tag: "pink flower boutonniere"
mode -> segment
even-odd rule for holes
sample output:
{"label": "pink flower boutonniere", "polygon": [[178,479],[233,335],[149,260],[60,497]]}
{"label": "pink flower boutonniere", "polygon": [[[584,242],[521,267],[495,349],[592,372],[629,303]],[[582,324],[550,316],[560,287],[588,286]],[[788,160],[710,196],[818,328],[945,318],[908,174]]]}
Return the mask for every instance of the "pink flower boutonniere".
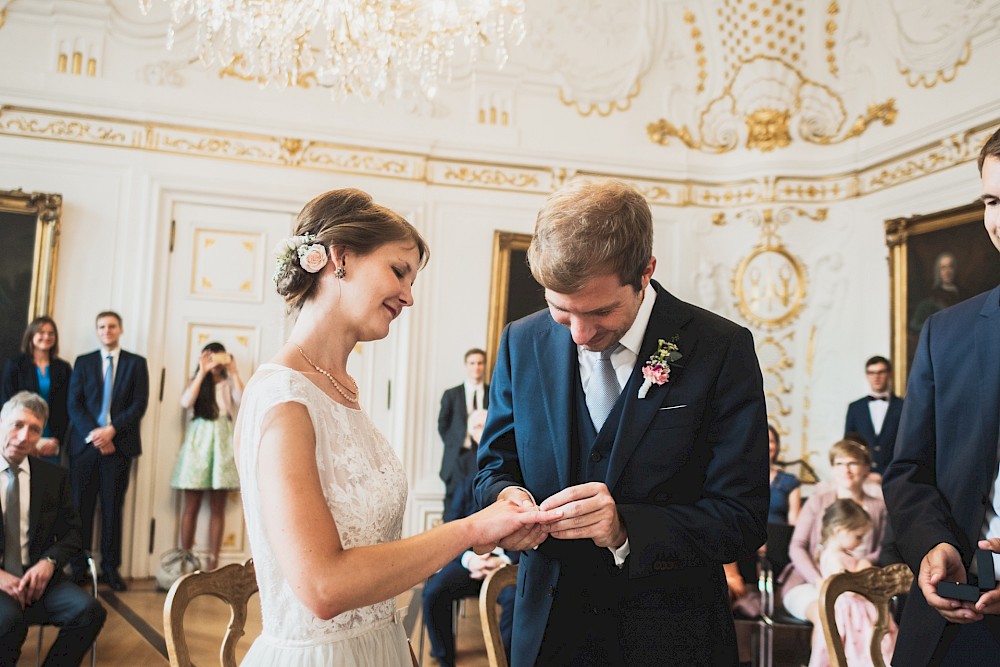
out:
{"label": "pink flower boutonniere", "polygon": [[679,360],[682,356],[677,345],[678,336],[676,335],[668,341],[659,338],[656,352],[652,354],[642,369],[644,381],[639,390],[638,395],[639,400],[645,398],[653,384],[662,385],[669,381],[670,369],[670,364]]}

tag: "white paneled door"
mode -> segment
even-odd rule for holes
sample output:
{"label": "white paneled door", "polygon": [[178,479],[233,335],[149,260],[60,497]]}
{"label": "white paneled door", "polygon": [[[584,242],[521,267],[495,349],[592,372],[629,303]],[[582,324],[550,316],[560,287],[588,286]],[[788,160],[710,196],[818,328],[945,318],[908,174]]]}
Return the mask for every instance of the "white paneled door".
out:
{"label": "white paneled door", "polygon": [[[293,214],[225,206],[177,202],[172,206],[172,245],[165,298],[163,368],[151,369],[151,401],[158,401],[162,375],[162,391],[156,437],[154,487],[152,491],[153,545],[150,554],[149,573],[157,572],[160,554],[178,544],[180,493],[170,488],[170,480],[188,417],[178,401],[196,369],[200,351],[207,342],[218,341],[234,356],[245,383],[259,364],[271,357],[285,339],[286,325],[283,302],[273,289],[270,276],[273,269],[272,251],[278,240],[290,234]],[[220,563],[239,562],[250,556],[239,493],[235,491],[229,494]],[[208,508],[206,495],[199,518],[194,551],[203,558],[208,548]]]}

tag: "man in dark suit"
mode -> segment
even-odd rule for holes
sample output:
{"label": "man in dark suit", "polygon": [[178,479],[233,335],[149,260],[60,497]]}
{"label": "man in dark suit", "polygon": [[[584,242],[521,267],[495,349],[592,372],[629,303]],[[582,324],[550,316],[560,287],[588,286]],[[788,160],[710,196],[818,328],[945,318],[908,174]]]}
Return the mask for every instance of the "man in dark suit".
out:
{"label": "man in dark suit", "polygon": [[651,279],[657,261],[652,255],[652,214],[641,194],[627,184],[606,180],[575,180],[549,197],[539,214],[528,256],[533,276],[544,287],[549,309],[510,324],[503,334],[492,384],[489,414],[479,451],[475,493],[481,506],[505,499],[563,511],[565,517],[545,527],[520,530],[499,543],[506,549],[523,551],[519,566],[511,666],[548,665],[713,666],[737,664],[737,646],[723,565],[754,553],[765,540],[769,498],[767,422],[761,375],[749,330],[677,299]]}
{"label": "man in dark suit", "polygon": [[104,624],[106,613],[100,602],[71,582],[61,580],[61,569],[70,559],[81,555],[80,523],[72,498],[66,470],[29,455],[41,437],[49,411],[45,401],[36,394],[24,391],[16,394],[0,408],[0,425],[4,438],[3,457],[0,463],[0,499],[3,503],[3,568],[0,572],[0,665],[16,665],[30,624],[51,623],[61,628],[44,665],[78,665]]}
{"label": "man in dark suit", "polygon": [[[1000,422],[1000,287],[931,315],[924,324],[909,378],[894,457],[884,477],[883,490],[899,552],[916,575],[903,615],[893,660],[893,665],[1000,665],[1000,588],[985,593],[974,603],[943,598],[935,592],[938,581],[965,582],[977,546],[1000,553],[1000,478],[998,474],[998,437]],[[1000,250],[1000,130],[987,141],[979,157],[985,229],[994,245]]]}
{"label": "man in dark suit", "polygon": [[[94,516],[98,495],[101,503],[101,567],[104,580],[117,592],[128,588],[118,572],[121,562],[122,509],[128,484],[132,459],[141,454],[140,424],[148,403],[148,372],[145,358],[123,350],[118,346],[122,330],[120,315],[107,311],[98,314],[96,322],[101,349],[77,358],[70,384],[68,408],[73,427],[69,443],[70,472],[75,500],[81,514],[83,546],[90,550]],[[83,570],[84,563],[77,559],[73,568],[78,577]]]}
{"label": "man in dark suit", "polygon": [[866,377],[871,390],[870,394],[850,403],[848,407],[845,426],[845,438],[855,433],[863,437],[872,454],[872,472],[879,482],[891,460],[903,405],[903,400],[891,391],[891,380],[892,366],[889,360],[881,356],[872,356],[865,364]]}
{"label": "man in dark suit", "polygon": [[[422,600],[424,617],[431,649],[430,654],[440,667],[455,667],[455,636],[453,630],[453,602],[472,596],[478,596],[485,578],[494,571],[517,560],[517,553],[507,554],[500,548],[480,556],[470,550],[462,554],[429,578],[424,588]],[[509,586],[502,591],[497,599],[502,608],[499,627],[506,654],[510,656],[511,636],[513,622],[514,588]],[[463,518],[472,514],[477,510],[472,488],[473,478],[468,476],[465,484],[458,489],[453,500],[454,506],[448,513],[456,518]]]}
{"label": "man in dark suit", "polygon": [[450,509],[455,506],[454,497],[476,471],[475,451],[478,443],[472,441],[468,429],[468,419],[474,411],[488,409],[489,385],[484,385],[486,354],[482,349],[474,348],[467,351],[464,357],[464,363],[467,379],[464,383],[446,390],[442,396],[438,422],[438,431],[444,444],[440,476],[447,487],[444,501],[445,521],[458,517],[450,516]]}

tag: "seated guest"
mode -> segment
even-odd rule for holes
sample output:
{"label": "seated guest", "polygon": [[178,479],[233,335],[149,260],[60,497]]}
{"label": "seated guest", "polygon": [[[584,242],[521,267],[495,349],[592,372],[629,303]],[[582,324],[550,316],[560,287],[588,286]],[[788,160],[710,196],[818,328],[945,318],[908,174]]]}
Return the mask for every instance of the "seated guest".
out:
{"label": "seated guest", "polygon": [[777,524],[794,525],[798,518],[801,502],[800,482],[797,477],[781,470],[777,464],[778,456],[780,449],[780,437],[774,425],[768,425],[770,472],[770,503],[768,523]]}
{"label": "seated guest", "polygon": [[[871,517],[853,499],[836,499],[824,512],[821,533],[822,544],[815,563],[824,580],[842,572],[856,572],[872,567],[873,563],[864,558],[860,558],[853,552],[863,541],[872,527]],[[835,621],[849,665],[860,667],[872,664],[870,645],[878,611],[871,602],[857,595],[849,593],[838,596],[835,606]],[[809,667],[830,667],[830,660],[823,630],[817,623],[813,629],[812,648]],[[888,664],[891,658],[897,630],[894,623],[890,622],[889,632],[881,638],[881,651],[884,663]]]}
{"label": "seated guest", "polygon": [[28,326],[23,336],[20,354],[8,360],[5,364],[0,381],[0,406],[21,390],[38,393],[49,405],[49,418],[45,425],[42,437],[37,447],[37,455],[54,464],[60,464],[60,450],[66,439],[69,422],[67,407],[68,390],[72,369],[69,363],[58,357],[58,332],[55,322],[50,317],[44,316],[34,319]]}
{"label": "seated guest", "polygon": [[886,519],[886,509],[883,500],[867,494],[864,490],[865,481],[870,471],[871,455],[867,448],[853,440],[841,440],[831,447],[829,455],[833,476],[832,489],[814,492],[803,506],[792,536],[789,551],[791,562],[778,580],[783,585],[782,600],[787,612],[799,619],[818,624],[818,598],[822,577],[813,558],[821,544],[822,519],[826,510],[836,499],[852,499],[867,512],[873,523],[861,545],[858,555],[873,563],[878,562]]}
{"label": "seated guest", "polygon": [[[481,557],[469,549],[429,578],[425,586],[423,596],[423,612],[430,643],[432,657],[443,667],[453,667],[455,663],[455,638],[453,630],[453,602],[466,597],[478,595],[484,580],[490,573],[512,562],[512,558],[499,548]],[[502,609],[499,625],[505,651],[509,657],[513,622],[513,611],[516,587],[508,587],[500,593],[499,599]],[[474,500],[472,478],[468,477],[464,487],[455,490],[451,514],[456,518],[462,518],[475,512],[477,508]]]}
{"label": "seated guest", "polygon": [[0,571],[0,665],[17,665],[28,625],[46,623],[59,627],[60,631],[45,660],[46,665],[78,665],[104,624],[106,613],[100,602],[73,583],[61,578],[62,567],[72,558],[81,556],[80,520],[73,503],[67,470],[27,455],[41,439],[49,408],[39,395],[28,392],[18,392],[0,408],[0,427],[5,438],[0,463],[0,499],[3,505],[3,567]]}

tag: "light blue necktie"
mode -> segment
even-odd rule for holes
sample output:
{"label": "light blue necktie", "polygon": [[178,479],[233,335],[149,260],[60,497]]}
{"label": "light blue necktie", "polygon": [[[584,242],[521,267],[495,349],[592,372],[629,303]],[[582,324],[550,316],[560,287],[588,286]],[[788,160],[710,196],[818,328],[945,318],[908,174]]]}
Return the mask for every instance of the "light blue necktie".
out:
{"label": "light blue necktie", "polygon": [[617,344],[601,352],[599,358],[595,364],[589,381],[586,396],[586,402],[595,430],[600,431],[619,395],[621,390],[610,356],[618,349],[619,345]]}
{"label": "light blue necktie", "polygon": [[113,384],[114,368],[114,362],[112,354],[106,355],[107,364],[104,375],[103,391],[102,396],[101,412],[98,419],[99,426],[106,426],[110,419],[110,410]]}

